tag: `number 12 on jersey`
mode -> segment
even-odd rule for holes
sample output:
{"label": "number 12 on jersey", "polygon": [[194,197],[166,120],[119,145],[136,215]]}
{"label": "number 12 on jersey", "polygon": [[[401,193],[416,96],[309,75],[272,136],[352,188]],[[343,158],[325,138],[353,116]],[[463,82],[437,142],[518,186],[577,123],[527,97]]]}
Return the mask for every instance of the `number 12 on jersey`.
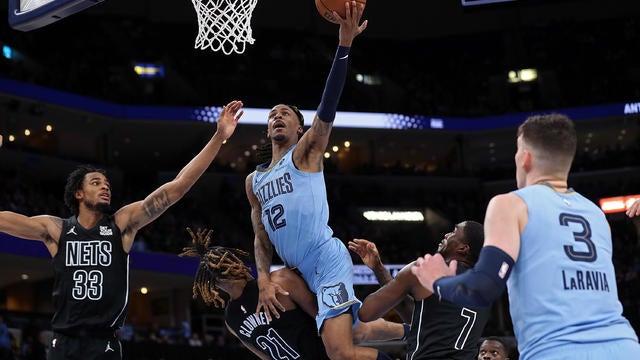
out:
{"label": "number 12 on jersey", "polygon": [[270,208],[264,209],[264,213],[268,220],[268,223],[272,231],[275,231],[280,228],[286,226],[286,219],[282,216],[284,216],[284,208],[282,204],[276,204]]}

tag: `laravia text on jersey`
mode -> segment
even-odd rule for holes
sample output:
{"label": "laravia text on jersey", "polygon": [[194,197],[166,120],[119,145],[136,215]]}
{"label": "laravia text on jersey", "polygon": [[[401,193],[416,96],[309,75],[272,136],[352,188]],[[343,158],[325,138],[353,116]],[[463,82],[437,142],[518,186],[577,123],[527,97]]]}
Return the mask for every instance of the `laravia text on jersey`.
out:
{"label": "laravia text on jersey", "polygon": [[610,291],[607,279],[605,273],[597,271],[569,270],[562,270],[563,285],[565,290],[594,290],[606,292]]}

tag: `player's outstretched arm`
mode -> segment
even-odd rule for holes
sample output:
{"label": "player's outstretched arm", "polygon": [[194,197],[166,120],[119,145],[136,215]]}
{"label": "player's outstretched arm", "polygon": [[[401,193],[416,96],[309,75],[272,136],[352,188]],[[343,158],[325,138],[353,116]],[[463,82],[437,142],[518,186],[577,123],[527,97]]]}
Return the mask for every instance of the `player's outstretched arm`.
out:
{"label": "player's outstretched arm", "polygon": [[123,232],[123,244],[125,251],[129,251],[132,245],[135,234],[138,230],[157,218],[172,205],[184,196],[210,165],[216,156],[222,145],[233,133],[239,120],[243,114],[241,101],[232,101],[224,107],[218,119],[216,132],[205,146],[179,173],[174,180],[164,184],[154,191],[143,200],[128,205],[117,211],[115,215],[117,224]]}
{"label": "player's outstretched arm", "polygon": [[414,292],[420,285],[411,272],[410,265],[408,265],[400,271],[396,277],[376,291],[366,297],[358,313],[360,320],[367,322],[380,318],[393,309],[397,311],[404,322],[410,323],[412,318],[413,304],[406,304],[400,307],[401,303],[411,301],[408,295]]}
{"label": "player's outstretched arm", "polygon": [[31,240],[42,241],[47,247],[52,257],[57,253],[57,245],[62,229],[62,220],[58,217],[46,215],[42,215],[30,217],[20,214],[8,211],[0,211],[0,231],[16,237]]}
{"label": "player's outstretched arm", "polygon": [[340,24],[339,37],[339,45],[329,74],[326,82],[322,98],[311,126],[299,141],[293,155],[294,162],[300,170],[310,172],[317,172],[322,170],[323,155],[328,143],[339,100],[343,89],[347,72],[348,58],[353,39],[365,30],[367,26],[367,20],[360,24],[364,6],[353,1],[345,3],[346,9],[346,18],[341,18],[334,12]]}
{"label": "player's outstretched arm", "polygon": [[382,319],[378,319],[370,322],[363,322],[361,321],[356,324],[353,331],[354,344],[359,344],[367,342],[398,340],[405,339],[407,333],[410,328],[407,323],[406,328],[404,324],[389,321]]}
{"label": "player's outstretched arm", "polygon": [[[355,239],[347,244],[349,249],[359,255],[365,265],[373,271],[380,285],[384,287],[384,286],[394,279],[391,274],[382,263],[377,247],[374,243],[365,239]],[[410,322],[412,316],[414,304],[413,298],[408,295],[404,295],[404,299],[394,308],[399,314],[403,321]]]}
{"label": "player's outstretched arm", "polygon": [[245,186],[246,194],[251,206],[251,219],[254,232],[254,249],[257,272],[257,283],[259,291],[259,297],[256,312],[257,313],[263,310],[270,322],[273,314],[277,318],[279,318],[279,311],[285,311],[285,307],[277,298],[277,294],[290,295],[277,284],[271,281],[270,269],[272,262],[273,248],[261,218],[262,212],[261,204],[252,189],[253,173],[246,177]]}

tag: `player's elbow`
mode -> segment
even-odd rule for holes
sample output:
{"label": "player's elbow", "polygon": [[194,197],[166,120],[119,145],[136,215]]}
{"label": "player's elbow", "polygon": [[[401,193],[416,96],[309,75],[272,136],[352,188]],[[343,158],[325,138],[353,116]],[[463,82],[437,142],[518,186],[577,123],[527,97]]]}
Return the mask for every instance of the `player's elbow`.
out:
{"label": "player's elbow", "polygon": [[375,317],[373,313],[369,308],[364,305],[359,309],[358,313],[358,317],[360,321],[365,322],[369,322],[374,320],[378,317]]}

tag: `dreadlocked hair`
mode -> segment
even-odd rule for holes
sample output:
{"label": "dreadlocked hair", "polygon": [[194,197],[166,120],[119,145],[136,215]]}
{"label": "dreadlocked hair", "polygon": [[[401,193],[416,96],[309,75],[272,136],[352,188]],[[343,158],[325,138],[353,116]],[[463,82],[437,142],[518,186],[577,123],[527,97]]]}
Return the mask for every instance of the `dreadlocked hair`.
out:
{"label": "dreadlocked hair", "polygon": [[194,233],[190,228],[186,228],[191,237],[193,246],[183,248],[183,252],[178,256],[184,256],[199,257],[200,261],[194,281],[193,290],[193,298],[197,300],[198,294],[208,306],[212,304],[216,307],[225,307],[226,302],[221,295],[221,291],[217,285],[218,281],[233,280],[244,280],[248,281],[253,279],[247,266],[245,266],[241,258],[247,258],[249,254],[247,252],[237,249],[218,246],[210,246],[213,230],[199,229]]}

